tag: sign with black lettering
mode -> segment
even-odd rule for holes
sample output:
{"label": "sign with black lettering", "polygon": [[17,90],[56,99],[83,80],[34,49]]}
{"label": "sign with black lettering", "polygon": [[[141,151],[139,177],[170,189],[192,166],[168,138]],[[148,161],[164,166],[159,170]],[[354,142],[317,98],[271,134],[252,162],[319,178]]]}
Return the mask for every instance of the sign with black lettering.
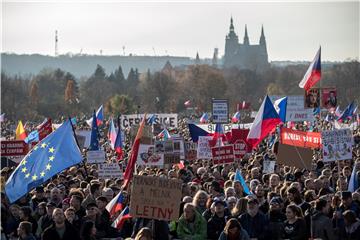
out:
{"label": "sign with black lettering", "polygon": [[[158,113],[160,114],[154,113],[156,114],[147,114],[147,117],[146,122],[148,122],[149,118],[155,115],[155,120],[154,124],[163,124],[168,127],[173,128],[178,127],[178,115],[176,114]],[[124,128],[130,127],[133,125],[139,125],[142,120],[144,116],[144,114],[132,114],[130,115],[122,115],[121,120],[121,127]]]}
{"label": "sign with black lettering", "polygon": [[224,99],[213,99],[212,102],[212,119],[213,123],[228,123],[229,121],[228,102],[228,100]]}

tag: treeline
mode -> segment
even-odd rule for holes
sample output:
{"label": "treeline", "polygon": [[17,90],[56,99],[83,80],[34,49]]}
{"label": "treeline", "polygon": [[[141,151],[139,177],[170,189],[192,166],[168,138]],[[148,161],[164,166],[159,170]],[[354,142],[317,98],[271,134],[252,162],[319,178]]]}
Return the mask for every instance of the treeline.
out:
{"label": "treeline", "polygon": [[[34,76],[30,78],[16,76],[11,77],[1,73],[1,112],[5,112],[7,118],[15,120],[19,119],[30,120],[41,119],[45,117],[57,118],[71,116],[89,116],[94,109],[103,104],[105,109],[105,113],[114,115],[141,112],[185,112],[184,102],[190,99],[193,105],[199,112],[206,111],[211,111],[211,98],[229,98],[231,112],[235,111],[236,103],[244,101],[251,101],[252,107],[256,110],[265,94],[274,95],[301,95],[304,91],[297,86],[308,66],[298,65],[283,67],[272,67],[268,70],[260,73],[248,70],[240,70],[236,68],[220,69],[207,65],[192,65],[185,68],[174,68],[169,64],[163,71],[139,73],[137,69],[131,69],[125,78],[121,65],[113,72],[107,73],[103,67],[98,65],[93,74],[88,78],[76,79],[71,73],[58,69],[45,69]],[[338,102],[343,107],[353,100],[360,101],[360,65],[358,61],[336,64],[329,68],[323,70],[322,87],[336,87],[338,92]]]}

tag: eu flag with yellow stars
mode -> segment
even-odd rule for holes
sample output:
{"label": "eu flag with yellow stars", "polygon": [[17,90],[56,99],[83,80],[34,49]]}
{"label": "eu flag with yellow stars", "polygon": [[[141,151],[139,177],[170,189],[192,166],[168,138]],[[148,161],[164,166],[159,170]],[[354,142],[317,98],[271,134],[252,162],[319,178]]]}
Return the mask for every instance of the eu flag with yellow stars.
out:
{"label": "eu flag with yellow stars", "polygon": [[67,168],[80,163],[82,160],[82,156],[73,133],[71,122],[67,120],[54,132],[49,135],[36,145],[24,158],[19,164],[15,170],[11,175],[5,185],[5,192],[11,203],[17,200],[29,192],[34,188],[44,183],[53,176]]}

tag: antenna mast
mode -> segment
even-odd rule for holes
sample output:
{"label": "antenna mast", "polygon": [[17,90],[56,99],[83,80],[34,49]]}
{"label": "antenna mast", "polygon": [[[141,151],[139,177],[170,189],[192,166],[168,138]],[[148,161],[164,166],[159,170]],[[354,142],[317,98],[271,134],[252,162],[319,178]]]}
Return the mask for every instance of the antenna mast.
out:
{"label": "antenna mast", "polygon": [[58,55],[58,32],[59,31],[55,30],[55,57],[59,56]]}

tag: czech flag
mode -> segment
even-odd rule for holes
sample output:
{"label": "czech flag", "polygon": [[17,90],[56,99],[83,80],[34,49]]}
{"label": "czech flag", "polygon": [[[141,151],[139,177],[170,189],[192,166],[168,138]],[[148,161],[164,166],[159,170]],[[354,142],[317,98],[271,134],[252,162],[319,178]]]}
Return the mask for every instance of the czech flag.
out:
{"label": "czech flag", "polygon": [[203,114],[200,119],[200,123],[207,123],[209,121],[209,117],[207,113],[203,113]]}
{"label": "czech flag", "polygon": [[338,105],[334,113],[336,117],[340,117],[341,115],[341,111],[339,107]]}
{"label": "czech flag", "polygon": [[[102,124],[104,120],[103,105],[101,105],[97,111],[96,114],[97,126],[103,125]],[[89,126],[92,126],[92,122],[94,117],[90,118],[90,119],[86,121]]]}
{"label": "czech flag", "polygon": [[107,136],[110,141],[111,149],[114,150],[115,150],[115,143],[117,135],[115,127],[113,120],[112,118],[110,121],[109,127],[108,136]]}
{"label": "czech flag", "polygon": [[16,129],[16,138],[14,139],[19,140],[25,140],[27,136],[26,132],[23,126],[22,121],[19,121],[18,125]]}
{"label": "czech flag", "polygon": [[165,140],[170,139],[171,137],[171,136],[168,130],[166,128],[158,134],[157,137],[162,138]]}
{"label": "czech flag", "polygon": [[303,88],[307,91],[321,79],[321,47],[320,47],[314,59],[310,65],[308,69],[303,78],[299,84],[300,89],[301,88]]}
{"label": "czech flag", "polygon": [[239,111],[235,113],[232,118],[232,122],[235,123],[239,122],[240,118],[240,116],[241,116]]}
{"label": "czech flag", "polygon": [[257,114],[247,137],[247,141],[252,145],[252,148],[254,148],[271,132],[276,128],[277,124],[281,123],[281,120],[272,103],[269,97],[267,96],[266,96]]}
{"label": "czech flag", "polygon": [[338,121],[341,121],[339,122],[349,119],[351,119],[356,109],[354,102],[352,102],[352,103],[348,105],[341,115],[338,117]]}
{"label": "czech flag", "polygon": [[122,210],[123,210],[125,197],[122,192],[121,190],[111,201],[107,204],[106,209],[109,213],[111,217],[115,215],[118,212]]}
{"label": "czech flag", "polygon": [[53,131],[52,125],[52,121],[51,118],[46,118],[41,124],[36,127],[36,128],[38,132],[40,142],[43,139]]}
{"label": "czech flag", "polygon": [[287,103],[288,98],[286,97],[284,97],[279,99],[274,102],[274,106],[276,111],[279,115],[280,119],[285,123],[286,119],[286,115]]}
{"label": "czech flag", "polygon": [[192,123],[189,123],[188,126],[190,134],[191,137],[193,142],[198,142],[199,135],[200,136],[208,136],[212,133],[206,130],[207,129],[202,128],[196,124]]}
{"label": "czech flag", "polygon": [[124,223],[126,220],[131,218],[130,211],[129,212],[129,208],[127,205],[124,209],[115,220],[112,224],[111,226],[117,229],[121,230],[123,227]]}
{"label": "czech flag", "polygon": [[227,142],[227,138],[224,132],[224,130],[222,124],[217,123],[215,127],[215,132],[213,134],[213,138],[209,142],[210,147],[218,146],[222,146],[223,144],[223,142]]}
{"label": "czech flag", "polygon": [[115,143],[114,144],[114,148],[117,154],[118,158],[118,160],[121,160],[123,156],[123,152],[122,148],[123,148],[122,144],[121,131],[120,121],[118,121],[119,125],[118,123],[118,131],[116,137]]}

